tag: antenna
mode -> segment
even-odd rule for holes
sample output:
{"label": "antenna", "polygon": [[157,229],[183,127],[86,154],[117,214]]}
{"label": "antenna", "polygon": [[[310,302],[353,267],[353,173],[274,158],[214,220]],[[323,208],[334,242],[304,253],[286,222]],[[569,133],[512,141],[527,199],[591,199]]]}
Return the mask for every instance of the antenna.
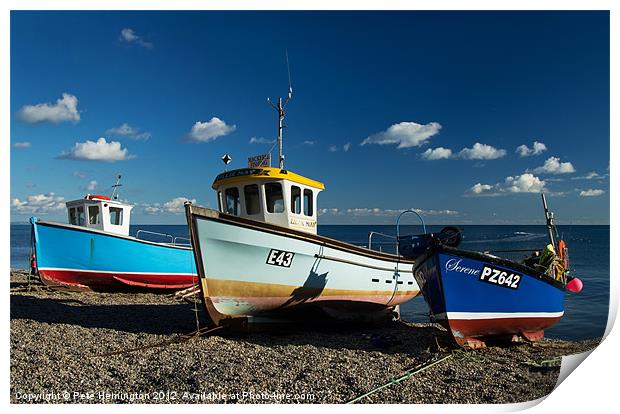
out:
{"label": "antenna", "polygon": [[284,170],[284,159],[282,139],[282,133],[285,126],[283,122],[285,115],[284,109],[289,102],[292,98],[293,91],[292,87],[288,55],[288,51],[286,49],[286,59],[288,76],[289,84],[288,96],[285,102],[283,104],[281,96],[278,99],[277,105],[273,103],[270,98],[267,98],[268,103],[278,112],[278,136],[279,158],[278,156],[279,164],[279,168]]}
{"label": "antenna", "polygon": [[118,187],[122,186],[122,184],[120,184],[121,177],[120,173],[117,177],[117,181],[116,182],[112,187],[113,188],[112,197],[110,197],[114,200],[118,200],[118,196],[117,191]]}
{"label": "antenna", "polygon": [[288,98],[286,103],[292,99],[292,92],[293,94],[292,86],[289,61],[288,55],[288,51],[286,49],[286,58],[288,77],[289,85]]}

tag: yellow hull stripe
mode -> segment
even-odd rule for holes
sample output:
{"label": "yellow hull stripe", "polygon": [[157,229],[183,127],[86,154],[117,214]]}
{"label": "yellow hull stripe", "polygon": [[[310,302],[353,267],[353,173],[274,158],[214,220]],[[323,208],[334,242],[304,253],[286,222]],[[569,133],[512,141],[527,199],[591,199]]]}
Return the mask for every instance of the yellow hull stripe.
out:
{"label": "yellow hull stripe", "polygon": [[[200,280],[208,297],[232,297],[236,298],[251,297],[290,297],[294,295],[306,295],[313,297],[337,296],[341,297],[352,296],[392,296],[393,290],[354,290],[348,289],[314,288],[298,287],[287,285],[240,281],[205,278]],[[395,296],[414,296],[418,294],[419,290],[400,290],[395,293]]]}

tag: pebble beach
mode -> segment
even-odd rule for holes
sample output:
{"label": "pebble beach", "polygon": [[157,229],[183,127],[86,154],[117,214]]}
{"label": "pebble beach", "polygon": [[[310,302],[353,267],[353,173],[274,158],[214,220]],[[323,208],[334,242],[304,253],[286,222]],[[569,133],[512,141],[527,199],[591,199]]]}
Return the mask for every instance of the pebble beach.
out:
{"label": "pebble beach", "polygon": [[[11,273],[10,311],[10,390],[12,403],[343,403],[354,400],[358,403],[505,403],[529,401],[543,397],[553,390],[559,374],[561,356],[588,351],[597,346],[601,338],[574,342],[550,340],[466,351],[457,348],[443,329],[435,324],[414,324],[403,321],[370,326],[302,327],[275,332],[232,333],[221,330],[205,336],[188,336],[205,325],[202,307],[179,299],[172,294],[71,292],[49,289],[22,271],[13,269]],[[399,382],[386,386],[394,378],[404,378]]]}

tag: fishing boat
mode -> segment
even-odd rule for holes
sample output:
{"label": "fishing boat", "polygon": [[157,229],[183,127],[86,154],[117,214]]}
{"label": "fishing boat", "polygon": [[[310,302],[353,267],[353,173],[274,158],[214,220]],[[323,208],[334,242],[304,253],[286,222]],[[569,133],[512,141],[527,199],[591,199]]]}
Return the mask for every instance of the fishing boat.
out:
{"label": "fishing boat", "polygon": [[[254,317],[310,307],[322,309],[321,314],[340,319],[354,319],[369,320],[393,316],[399,305],[412,299],[420,292],[412,272],[414,260],[401,255],[382,252],[317,235],[317,196],[326,187],[322,183],[285,169],[282,148],[282,135],[284,107],[292,95],[289,88],[289,97],[283,105],[281,97],[274,107],[278,112],[279,167],[271,167],[271,153],[249,158],[248,167],[223,172],[216,177],[212,185],[217,194],[218,210],[203,208],[186,202],[186,213],[199,279],[200,292],[211,326],[239,324],[245,325]],[[225,154],[223,161],[227,165],[231,158]]]}
{"label": "fishing boat", "polygon": [[433,320],[445,326],[458,345],[467,348],[485,347],[487,340],[501,339],[538,341],[544,337],[544,330],[556,324],[564,314],[564,298],[567,291],[577,293],[582,289],[582,281],[570,275],[568,252],[565,241],[558,239],[552,214],[548,210],[544,193],[542,197],[547,224],[549,244],[520,262],[509,260],[487,252],[467,251],[444,245],[440,242],[433,243],[418,260],[414,270],[414,275],[428,305]]}
{"label": "fishing boat", "polygon": [[[46,221],[34,217],[30,217],[32,250],[31,261],[31,272],[38,275],[42,282],[47,285],[81,290],[114,291],[139,288],[143,289],[174,290],[189,288],[197,283],[197,275],[189,239],[139,229],[134,237],[129,234],[132,205],[117,200],[120,175],[114,187],[112,197],[88,194],[83,198],[67,202],[68,224]],[[157,238],[166,241],[158,242],[147,240]]]}

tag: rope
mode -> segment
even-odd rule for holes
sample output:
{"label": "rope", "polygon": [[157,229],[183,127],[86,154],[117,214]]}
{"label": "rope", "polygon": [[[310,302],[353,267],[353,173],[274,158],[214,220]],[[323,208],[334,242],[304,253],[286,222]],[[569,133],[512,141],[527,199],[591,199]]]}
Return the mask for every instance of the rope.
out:
{"label": "rope", "polygon": [[195,338],[207,335],[212,333],[223,328],[223,326],[218,326],[210,329],[204,328],[199,329],[188,334],[180,335],[175,338],[157,343],[142,346],[130,349],[125,349],[121,350],[98,355],[92,355],[95,357],[104,357],[124,354],[142,350],[161,347],[174,344],[179,343],[185,342]]}
{"label": "rope", "polygon": [[419,366],[409,371],[405,374],[397,378],[392,379],[387,383],[373,389],[366,393],[354,398],[346,403],[351,404],[356,402],[381,390],[390,386],[401,382],[408,379],[414,375],[424,371],[452,357],[454,355],[450,354],[440,359],[430,363],[426,363]]}

